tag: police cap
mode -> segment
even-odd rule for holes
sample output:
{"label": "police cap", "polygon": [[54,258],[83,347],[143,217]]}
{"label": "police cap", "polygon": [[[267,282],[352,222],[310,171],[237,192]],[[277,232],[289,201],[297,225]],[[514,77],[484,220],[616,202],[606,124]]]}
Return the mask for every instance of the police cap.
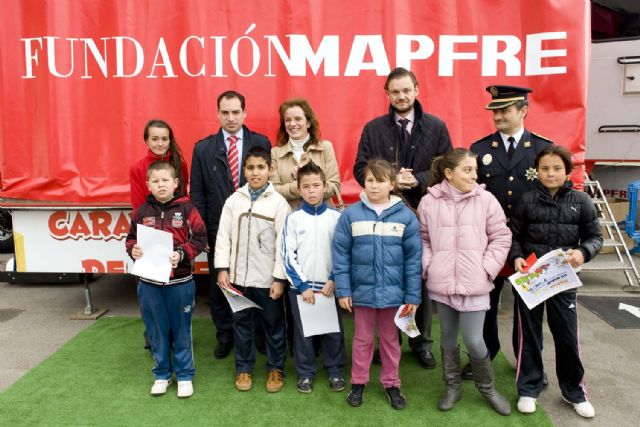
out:
{"label": "police cap", "polygon": [[500,85],[492,85],[494,86],[489,86],[485,89],[492,95],[492,100],[485,108],[489,110],[502,109],[514,104],[519,101],[527,100],[527,94],[533,91],[532,89],[523,87]]}

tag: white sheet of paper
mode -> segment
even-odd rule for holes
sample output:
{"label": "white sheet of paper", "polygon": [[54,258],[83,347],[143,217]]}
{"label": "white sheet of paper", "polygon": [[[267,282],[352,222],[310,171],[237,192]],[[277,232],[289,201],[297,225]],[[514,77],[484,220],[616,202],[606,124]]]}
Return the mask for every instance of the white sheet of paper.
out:
{"label": "white sheet of paper", "polygon": [[137,244],[142,247],[143,256],[134,262],[131,274],[144,278],[158,282],[167,283],[170,279],[171,270],[172,270],[170,259],[173,249],[173,238],[171,233],[145,226],[141,224],[137,224]]}
{"label": "white sheet of paper", "polygon": [[329,297],[316,293],[315,296],[315,304],[311,304],[304,302],[301,295],[297,295],[297,299],[304,335],[306,337],[331,333],[335,333],[340,331],[339,326],[337,310],[335,303],[335,299],[333,296]]}

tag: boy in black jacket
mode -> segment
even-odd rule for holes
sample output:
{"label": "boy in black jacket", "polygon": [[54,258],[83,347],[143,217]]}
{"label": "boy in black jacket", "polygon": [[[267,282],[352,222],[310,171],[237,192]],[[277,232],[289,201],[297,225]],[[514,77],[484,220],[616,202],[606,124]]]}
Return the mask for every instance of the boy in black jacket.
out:
{"label": "boy in black jacket", "polygon": [[[153,370],[155,381],[151,389],[151,395],[162,395],[166,392],[174,373],[178,382],[178,397],[183,398],[190,397],[193,393],[192,379],[195,371],[193,361],[191,334],[191,323],[195,300],[195,285],[192,275],[192,262],[207,244],[206,228],[200,216],[188,198],[174,193],[178,186],[175,169],[168,161],[156,161],[150,165],[147,174],[147,184],[151,193],[146,202],[133,213],[131,227],[126,240],[126,250],[135,261],[143,256],[142,248],[137,243],[137,225],[140,224],[171,233],[173,237],[173,252],[170,258],[172,269],[171,278],[166,284],[140,278],[137,293],[140,301],[142,317],[151,343],[151,349],[156,365]],[[173,349],[173,361],[170,355]]]}
{"label": "boy in black jacket", "polygon": [[[568,255],[567,261],[575,268],[592,259],[602,247],[602,239],[596,210],[589,196],[582,192],[572,190],[568,180],[572,169],[571,152],[560,146],[552,145],[539,152],[535,161],[539,182],[536,190],[525,193],[516,208],[511,219],[511,227],[513,235],[509,259],[516,271],[521,272],[528,267],[525,260],[532,251],[539,257],[561,247]],[[520,297],[516,296],[519,329],[517,359],[518,410],[523,413],[531,413],[536,411],[536,400],[543,386],[542,341],[542,322],[545,305],[550,329],[553,335],[556,351],[556,370],[563,399],[571,404],[580,416],[590,418],[595,417],[595,410],[587,399],[586,388],[583,380],[584,371],[579,352],[576,289],[554,295],[530,311]]]}

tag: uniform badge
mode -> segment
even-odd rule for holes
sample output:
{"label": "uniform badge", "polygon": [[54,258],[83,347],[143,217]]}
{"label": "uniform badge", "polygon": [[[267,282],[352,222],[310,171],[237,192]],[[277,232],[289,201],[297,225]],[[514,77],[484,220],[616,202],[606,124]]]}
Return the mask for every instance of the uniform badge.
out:
{"label": "uniform badge", "polygon": [[171,226],[174,228],[182,228],[184,224],[184,220],[181,212],[175,212],[173,217],[171,221]]}
{"label": "uniform badge", "polygon": [[499,94],[499,90],[495,86],[491,86],[489,89],[490,94],[494,97],[498,95]]}
{"label": "uniform badge", "polygon": [[528,181],[533,181],[538,179],[538,173],[536,169],[532,167],[529,167],[525,172],[526,177]]}
{"label": "uniform badge", "polygon": [[491,147],[493,148],[497,148],[498,146],[498,142],[496,141],[492,141],[491,143]]}
{"label": "uniform badge", "polygon": [[156,224],[155,217],[151,216],[153,217],[145,217],[142,219],[142,223],[144,226],[151,227],[155,227],[155,222]]}
{"label": "uniform badge", "polygon": [[482,158],[482,163],[486,166],[490,164],[491,164],[492,160],[492,155],[490,154],[485,154]]}
{"label": "uniform badge", "polygon": [[529,141],[525,141],[523,145],[525,149],[526,148],[530,148],[531,146],[531,142]]}

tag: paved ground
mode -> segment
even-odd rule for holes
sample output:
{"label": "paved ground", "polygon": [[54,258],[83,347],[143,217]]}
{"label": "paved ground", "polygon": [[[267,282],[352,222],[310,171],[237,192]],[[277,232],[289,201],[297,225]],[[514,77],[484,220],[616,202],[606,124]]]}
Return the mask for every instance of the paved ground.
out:
{"label": "paved ground", "polygon": [[[561,401],[554,373],[553,343],[549,331],[545,329],[545,363],[551,386],[540,396],[540,401],[558,426],[588,425],[593,426],[636,426],[640,415],[638,385],[640,381],[640,329],[616,330],[585,308],[579,305],[582,353],[590,399],[596,409],[596,418],[589,421],[580,419],[567,404]],[[73,314],[82,311],[84,304],[83,285],[12,285],[0,282],[0,392],[6,389],[23,375],[63,345],[72,337],[90,325],[92,321],[69,320]],[[127,276],[103,276],[91,284],[93,300],[97,307],[110,309],[106,315],[119,316],[138,316],[134,279]],[[582,278],[585,285],[578,293],[585,295],[630,296],[620,290],[627,283],[621,272],[583,273]],[[512,296],[508,287],[504,293],[500,316],[501,334],[504,350],[512,363],[513,357],[510,345]],[[207,317],[206,290],[199,286],[196,316]],[[8,256],[0,254],[0,268],[3,269]],[[636,264],[640,266],[640,257],[635,257]]]}

